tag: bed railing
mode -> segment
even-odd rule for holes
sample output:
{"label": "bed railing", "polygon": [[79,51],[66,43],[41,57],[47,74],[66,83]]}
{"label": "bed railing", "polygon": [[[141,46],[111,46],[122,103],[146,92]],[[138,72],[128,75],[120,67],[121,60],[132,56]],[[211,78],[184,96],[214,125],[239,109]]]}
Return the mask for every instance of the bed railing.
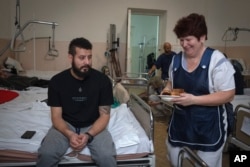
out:
{"label": "bed railing", "polygon": [[[178,158],[178,165],[176,166],[181,167],[208,167],[208,165],[193,151],[187,147],[182,147],[179,153]],[[186,154],[187,156],[184,155]]]}
{"label": "bed railing", "polygon": [[[142,128],[144,129],[150,140],[153,140],[154,133],[153,128],[154,130],[154,121],[152,113],[151,108],[148,104],[137,95],[133,93],[131,93],[130,98],[129,104],[128,104],[131,110],[140,124],[141,124]],[[147,114],[144,113],[146,112]]]}
{"label": "bed railing", "polygon": [[242,131],[242,127],[244,122],[244,119],[250,119],[250,105],[238,104],[240,105],[237,105],[234,112],[235,112],[236,121],[235,122],[234,129],[233,133],[229,136],[228,141],[229,143],[233,144],[239,148],[246,151],[250,151],[250,136]]}

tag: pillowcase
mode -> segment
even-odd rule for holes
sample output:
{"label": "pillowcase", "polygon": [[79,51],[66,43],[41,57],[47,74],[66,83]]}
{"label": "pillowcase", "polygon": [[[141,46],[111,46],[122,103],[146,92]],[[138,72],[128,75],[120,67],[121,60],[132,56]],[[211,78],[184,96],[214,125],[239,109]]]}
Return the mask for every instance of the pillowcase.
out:
{"label": "pillowcase", "polygon": [[19,62],[16,60],[12,58],[8,57],[6,61],[5,60],[5,65],[12,67],[14,67],[18,72],[23,71],[24,71],[24,70],[21,65],[20,62]]}
{"label": "pillowcase", "polygon": [[121,83],[117,83],[114,87],[113,89],[113,93],[114,97],[120,104],[127,103],[129,101],[130,97],[129,93],[128,92]]}

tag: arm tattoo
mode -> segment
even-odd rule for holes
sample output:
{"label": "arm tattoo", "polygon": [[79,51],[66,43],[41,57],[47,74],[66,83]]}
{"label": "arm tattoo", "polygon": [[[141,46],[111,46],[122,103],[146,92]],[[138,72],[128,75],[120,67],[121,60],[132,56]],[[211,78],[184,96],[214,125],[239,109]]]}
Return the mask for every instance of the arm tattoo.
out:
{"label": "arm tattoo", "polygon": [[100,112],[106,114],[110,114],[110,106],[100,106],[99,109]]}

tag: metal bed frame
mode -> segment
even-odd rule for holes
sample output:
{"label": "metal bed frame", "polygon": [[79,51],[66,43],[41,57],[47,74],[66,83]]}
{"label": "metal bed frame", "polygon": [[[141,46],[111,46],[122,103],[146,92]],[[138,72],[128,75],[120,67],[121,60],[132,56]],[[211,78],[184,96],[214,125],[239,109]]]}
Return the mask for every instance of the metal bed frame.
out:
{"label": "metal bed frame", "polygon": [[[249,142],[250,140],[250,136],[240,131],[242,124],[244,116],[250,118],[250,104],[249,106],[241,104],[239,105],[237,105],[234,112],[235,112],[236,122],[235,120],[234,130],[232,134],[228,137],[228,143],[230,143],[238,147],[243,150],[248,151],[250,151],[250,146]],[[245,142],[248,141],[247,143]]]}
{"label": "metal bed frame", "polygon": [[187,147],[182,147],[179,153],[178,158],[178,165],[176,166],[181,167],[208,167],[208,165],[193,151]]}
{"label": "metal bed frame", "polygon": [[121,82],[121,84],[122,84],[126,87],[139,87],[137,86],[147,87],[148,83],[148,76],[147,78],[148,74],[146,73],[130,73],[126,72],[120,77],[116,77],[115,80]]}

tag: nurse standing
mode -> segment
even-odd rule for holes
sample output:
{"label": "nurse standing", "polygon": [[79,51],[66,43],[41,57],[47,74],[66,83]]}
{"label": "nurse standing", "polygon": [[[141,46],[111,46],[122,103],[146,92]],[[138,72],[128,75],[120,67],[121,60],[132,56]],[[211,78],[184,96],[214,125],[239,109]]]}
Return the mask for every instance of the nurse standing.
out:
{"label": "nurse standing", "polygon": [[196,13],[193,13],[180,19],[174,27],[174,31],[180,41],[183,51],[174,57],[171,64],[169,74],[169,80],[163,91],[169,91],[174,88],[183,88],[186,92],[180,94],[180,97],[174,98],[172,101],[175,106],[168,127],[168,136],[166,142],[169,158],[173,166],[177,166],[179,152],[182,146],[186,146],[193,150],[197,151],[197,154],[211,167],[222,167],[222,153],[227,135],[227,119],[226,112],[224,109],[224,104],[231,101],[235,95],[234,69],[231,64],[220,51],[210,48],[205,45],[205,41],[207,40],[207,28],[205,18],[204,16]]}

